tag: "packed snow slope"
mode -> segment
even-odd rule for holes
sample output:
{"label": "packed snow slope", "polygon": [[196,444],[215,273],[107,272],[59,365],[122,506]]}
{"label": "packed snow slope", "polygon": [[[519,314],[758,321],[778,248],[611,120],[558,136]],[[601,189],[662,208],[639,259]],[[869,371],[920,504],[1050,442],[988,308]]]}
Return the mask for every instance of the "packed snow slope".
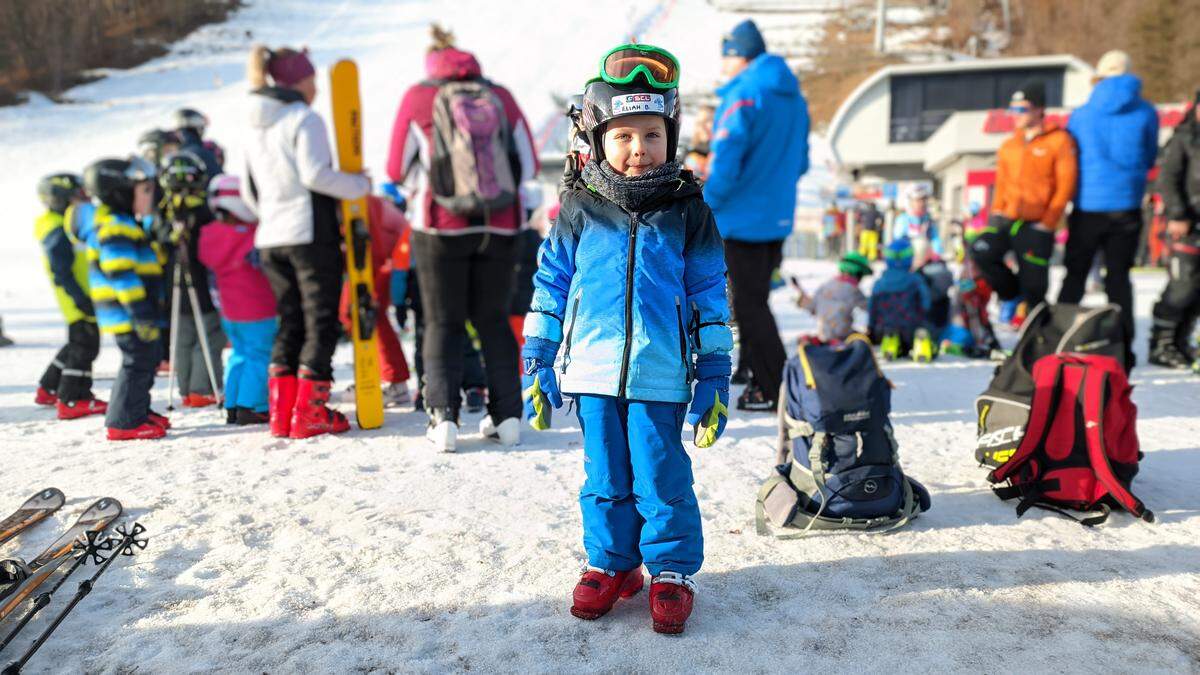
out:
{"label": "packed snow slope", "polygon": [[[466,416],[460,454],[435,454],[421,438],[423,415],[390,410],[383,429],[300,441],[271,440],[263,430],[227,427],[214,410],[177,412],[169,438],[155,442],[108,444],[98,418],[63,423],[31,402],[36,379],[65,336],[32,240],[33,183],[42,173],[129,151],[138,134],[184,104],[204,109],[235,162],[246,31],[270,43],[308,44],[321,64],[349,54],[363,66],[369,165],[381,172],[390,119],[403,88],[418,78],[429,20],[448,22],[494,78],[513,87],[532,118],[550,109],[548,90],[573,88],[594,69],[594,57],[659,6],[649,3],[326,2],[292,0],[250,5],[226,24],[201,30],[167,57],[73,90],[68,106],[44,102],[0,110],[0,186],[9,228],[0,251],[0,314],[18,345],[0,350],[0,511],[7,511],[40,487],[56,485],[70,498],[60,514],[0,549],[0,555],[35,556],[91,499],[113,495],[151,532],[149,549],[115,565],[30,664],[27,672],[565,672],[842,672],[905,668],[917,671],[1200,672],[1200,417],[1200,378],[1145,366],[1134,372],[1145,462],[1133,488],[1159,516],[1152,526],[1119,514],[1094,531],[1048,513],[1032,512],[1021,520],[993,496],[973,458],[973,398],[987,383],[992,364],[955,359],[885,366],[896,385],[893,418],[905,468],[933,492],[933,509],[904,530],[890,535],[847,534],[784,542],[753,534],[753,496],[773,464],[774,421],[734,412],[725,438],[713,448],[692,453],[707,542],[696,611],[685,635],[672,639],[651,633],[644,594],[597,622],[580,622],[566,611],[583,558],[576,494],[583,477],[578,426],[564,409],[549,432],[526,432],[523,446],[505,451],[473,435],[479,416]],[[738,18],[681,0],[643,37],[674,49],[694,73],[716,66],[715,40]],[[788,344],[815,325],[781,290],[774,300]],[[1139,335],[1146,335],[1149,307],[1165,277],[1137,274]],[[810,291],[833,270],[828,263],[788,261]],[[114,374],[120,354],[106,339],[95,371]],[[13,648],[23,649],[50,617],[40,616]],[[349,379],[349,352],[336,356],[342,385]],[[161,410],[167,394],[160,378],[154,404]]]}

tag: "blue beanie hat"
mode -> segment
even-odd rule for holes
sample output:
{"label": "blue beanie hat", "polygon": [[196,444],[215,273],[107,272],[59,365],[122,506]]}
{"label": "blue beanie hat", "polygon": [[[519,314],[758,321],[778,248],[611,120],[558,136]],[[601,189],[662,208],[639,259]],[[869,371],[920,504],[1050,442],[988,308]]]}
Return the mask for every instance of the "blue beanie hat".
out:
{"label": "blue beanie hat", "polygon": [[913,249],[910,241],[906,238],[897,238],[887,248],[883,254],[886,260],[887,268],[895,270],[911,270],[913,255]]}
{"label": "blue beanie hat", "polygon": [[750,60],[765,52],[766,48],[764,40],[758,28],[752,20],[748,19],[735,26],[729,34],[722,40],[722,56],[738,56]]}

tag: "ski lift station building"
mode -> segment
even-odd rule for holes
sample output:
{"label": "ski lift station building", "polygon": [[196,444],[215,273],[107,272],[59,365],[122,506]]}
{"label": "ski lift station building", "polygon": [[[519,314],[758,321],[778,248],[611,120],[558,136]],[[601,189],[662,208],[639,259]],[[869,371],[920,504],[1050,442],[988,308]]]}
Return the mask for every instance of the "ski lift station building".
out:
{"label": "ski lift station building", "polygon": [[960,216],[969,201],[990,202],[990,186],[994,179],[995,153],[1012,128],[1004,113],[1012,93],[1026,81],[1037,80],[1045,83],[1048,109],[1074,108],[1085,102],[1091,90],[1092,67],[1070,54],[1046,56],[986,59],[886,66],[864,81],[841,105],[830,124],[828,139],[843,182],[892,186],[881,193],[895,195],[897,183],[933,181],[945,215]]}

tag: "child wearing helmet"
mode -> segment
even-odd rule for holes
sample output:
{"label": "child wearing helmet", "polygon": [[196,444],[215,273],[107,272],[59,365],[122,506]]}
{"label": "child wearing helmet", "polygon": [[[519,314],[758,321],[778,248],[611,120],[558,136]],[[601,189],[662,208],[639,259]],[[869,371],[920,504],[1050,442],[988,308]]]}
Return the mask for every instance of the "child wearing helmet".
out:
{"label": "child wearing helmet", "polygon": [[[232,348],[224,373],[224,403],[228,423],[241,425],[264,424],[269,421],[267,379],[271,351],[277,331],[276,302],[254,246],[257,218],[242,199],[240,180],[236,175],[222,174],[213,178],[208,187],[208,205],[215,219],[199,230],[197,258],[212,274],[220,301],[221,324]],[[186,323],[187,316],[177,319]]]}
{"label": "child wearing helmet", "polygon": [[941,255],[941,244],[938,231],[931,219],[928,206],[929,193],[925,186],[919,184],[910,188],[906,194],[904,210],[896,218],[892,228],[893,240],[907,239],[914,252],[915,266],[919,268],[926,262],[931,252]]}
{"label": "child wearing helmet", "polygon": [[931,345],[932,340],[927,323],[927,316],[931,306],[929,290],[919,274],[913,271],[913,250],[908,239],[895,239],[885,250],[886,269],[874,283],[868,305],[869,334],[873,342],[881,345],[881,353],[884,358],[890,360],[909,354],[915,343],[919,342],[926,347]]}
{"label": "child wearing helmet", "polygon": [[574,589],[572,615],[593,620],[607,613],[619,597],[630,597],[643,587],[642,565],[652,576],[649,602],[653,627],[657,632],[680,633],[691,610],[695,587],[692,578],[704,560],[700,513],[693,487],[691,463],[679,436],[685,419],[699,448],[712,446],[726,425],[731,342],[722,241],[696,179],[675,160],[679,131],[678,62],[666,51],[647,45],[623,45],[608,52],[602,61],[601,76],[586,83],[581,117],[593,152],[578,178],[563,192],[560,213],[540,250],[531,309],[524,322],[525,399],[534,429],[549,427],[551,406],[561,407],[563,393],[573,395],[584,437],[585,481],[580,496],[588,568]]}
{"label": "child wearing helmet", "polygon": [[35,397],[36,404],[56,407],[58,419],[72,419],[106,412],[107,404],[92,393],[92,365],[98,354],[100,342],[94,307],[89,294],[87,257],[78,242],[71,238],[65,226],[65,216],[68,209],[87,202],[81,177],[69,172],[45,176],[38,183],[38,195],[47,210],[36,220],[34,232],[43,252],[44,260],[60,309],[67,324],[68,342],[59,351],[41,377]]}
{"label": "child wearing helmet", "polygon": [[122,361],[110,395],[105,421],[108,440],[130,440],[162,438],[170,425],[167,418],[150,410],[151,394],[156,368],[161,357],[161,318],[157,301],[162,282],[162,269],[158,253],[138,219],[153,214],[155,167],[141,157],[133,156],[126,159],[101,159],[88,166],[83,173],[85,190],[97,204],[81,204],[69,210],[66,219],[74,237],[86,246],[89,263],[88,284],[100,331],[112,335],[122,353]]}
{"label": "child wearing helmet", "polygon": [[818,322],[818,337],[822,342],[833,343],[841,342],[854,332],[854,310],[867,310],[867,299],[859,287],[863,278],[873,273],[868,260],[859,252],[850,252],[843,256],[838,264],[838,274],[820,286],[812,296],[802,293],[797,303],[816,317]]}

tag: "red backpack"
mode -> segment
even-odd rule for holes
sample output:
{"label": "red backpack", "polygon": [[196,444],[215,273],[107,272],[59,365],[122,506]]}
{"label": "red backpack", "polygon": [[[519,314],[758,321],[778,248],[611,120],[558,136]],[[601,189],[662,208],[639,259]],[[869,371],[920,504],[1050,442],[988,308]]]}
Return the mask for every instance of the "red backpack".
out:
{"label": "red backpack", "polygon": [[[1016,510],[1018,517],[1034,506],[1059,513],[1090,527],[1105,522],[1112,507],[1122,508],[1149,523],[1154,515],[1128,490],[1142,457],[1136,433],[1136,407],[1130,399],[1131,388],[1120,362],[1109,356],[1063,353],[1047,355],[1036,362],[1032,371],[1035,387],[1026,433],[1011,459],[987,475],[991,483],[1009,483],[993,489],[1002,500],[1021,498]],[[1086,518],[1076,519],[1062,509],[1094,512]]]}

